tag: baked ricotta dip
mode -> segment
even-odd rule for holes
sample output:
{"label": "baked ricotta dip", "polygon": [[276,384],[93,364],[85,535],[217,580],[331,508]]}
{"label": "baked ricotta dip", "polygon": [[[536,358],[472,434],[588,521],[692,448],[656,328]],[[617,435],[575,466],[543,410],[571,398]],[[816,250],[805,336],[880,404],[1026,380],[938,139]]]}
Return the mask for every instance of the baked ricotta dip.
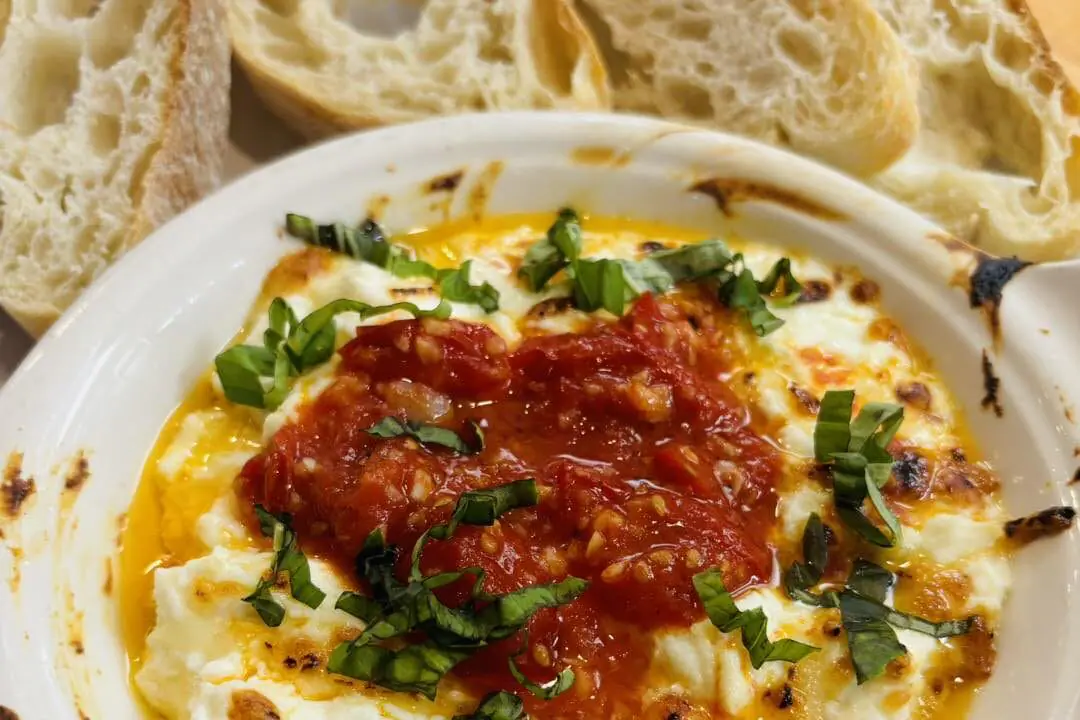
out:
{"label": "baked ricotta dip", "polygon": [[774,246],[562,211],[557,217],[508,216],[414,232],[391,239],[372,221],[355,228],[289,215],[286,230],[309,246],[287,256],[269,275],[245,333],[214,365],[167,424],[145,468],[123,538],[121,602],[134,685],[152,716],[172,718],[747,718],[902,720],[961,717],[995,665],[994,633],[1010,583],[1010,550],[998,479],[966,435],[961,411],[918,347],[881,309],[874,280]]}

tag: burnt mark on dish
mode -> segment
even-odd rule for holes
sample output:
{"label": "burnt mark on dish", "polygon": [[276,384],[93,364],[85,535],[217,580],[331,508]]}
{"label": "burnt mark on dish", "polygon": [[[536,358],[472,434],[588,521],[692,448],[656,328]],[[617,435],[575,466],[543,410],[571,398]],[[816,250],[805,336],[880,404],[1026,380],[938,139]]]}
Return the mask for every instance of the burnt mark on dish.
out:
{"label": "burnt mark on dish", "polygon": [[36,487],[33,478],[24,476],[22,468],[23,457],[22,453],[13,452],[9,457],[0,482],[0,509],[6,517],[13,520],[17,518],[25,507],[27,503],[36,491]]}
{"label": "burnt mark on dish", "polygon": [[796,301],[799,304],[806,304],[825,301],[831,296],[832,291],[832,287],[827,281],[814,279],[802,282],[802,290]]}
{"label": "burnt mark on dish", "polygon": [[992,409],[997,417],[1003,417],[1003,408],[999,398],[1000,384],[1000,380],[996,375],[987,350],[983,350],[981,363],[983,379],[984,395],[980,405],[985,409]]}
{"label": "burnt mark on dish", "polygon": [[1080,483],[1080,467],[1077,467],[1072,476],[1068,484],[1075,484]]}
{"label": "burnt mark on dish", "polygon": [[932,396],[930,390],[925,384],[915,381],[897,383],[895,390],[896,397],[904,404],[923,411],[930,411],[932,404]]}
{"label": "burnt mark on dish", "polygon": [[485,215],[489,201],[495,185],[504,169],[504,163],[500,161],[491,161],[479,172],[476,180],[470,188],[466,201],[466,205],[469,215],[477,222]]}
{"label": "burnt mark on dish", "polygon": [[427,193],[451,192],[455,191],[460,184],[464,176],[464,170],[459,170],[454,172],[448,173],[434,178],[429,181],[426,186]]}
{"label": "burnt mark on dish", "polygon": [[1030,515],[1007,522],[1004,527],[1005,536],[1018,546],[1023,546],[1040,539],[1057,535],[1071,528],[1074,524],[1076,516],[1076,510],[1069,506],[1054,506]]}
{"label": "burnt mark on dish", "polygon": [[391,202],[390,196],[383,194],[372,196],[368,202],[366,208],[366,216],[362,224],[369,222],[378,222],[383,216],[387,208]]}
{"label": "burnt mark on dish", "polygon": [[1017,257],[997,258],[981,253],[977,259],[976,266],[970,277],[969,286],[969,300],[971,307],[981,309],[987,317],[993,337],[997,338],[1000,332],[1000,307],[1005,287],[1019,272],[1033,264]]}
{"label": "burnt mark on dish", "polygon": [[617,167],[627,164],[631,158],[630,153],[614,147],[598,145],[575,147],[570,154],[571,161],[577,164],[599,166],[612,166]]}
{"label": "burnt mark on dish", "polygon": [[111,596],[113,589],[114,579],[113,569],[111,559],[107,558],[105,559],[104,579],[102,587],[102,591],[105,596]]}
{"label": "burnt mark on dish", "polygon": [[90,475],[89,464],[84,452],[80,450],[73,459],[71,467],[65,478],[64,485],[64,491],[77,494],[89,479]]}
{"label": "burnt mark on dish", "polygon": [[730,218],[734,213],[733,206],[736,202],[752,201],[769,202],[785,206],[792,210],[823,220],[834,221],[844,220],[845,216],[836,211],[787,190],[767,184],[727,178],[711,178],[694,183],[688,191],[707,195],[713,199],[721,213]]}

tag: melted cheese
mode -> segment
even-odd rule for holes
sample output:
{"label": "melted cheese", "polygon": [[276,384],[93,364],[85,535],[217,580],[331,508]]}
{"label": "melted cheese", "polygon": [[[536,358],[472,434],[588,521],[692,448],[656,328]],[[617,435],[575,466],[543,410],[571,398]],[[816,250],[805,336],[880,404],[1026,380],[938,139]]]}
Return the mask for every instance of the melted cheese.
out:
{"label": "melted cheese", "polygon": [[[125,544],[123,600],[136,685],[153,707],[168,718],[222,718],[245,692],[257,693],[288,718],[418,718],[462,711],[475,704],[445,680],[438,705],[358,686],[323,672],[298,673],[282,667],[281,646],[304,647],[322,659],[333,643],[359,630],[359,623],[332,605],[343,584],[324,563],[312,560],[312,577],[330,599],[314,611],[275,591],[288,612],[281,628],[266,628],[242,598],[270,563],[239,519],[231,484],[243,461],[330,383],[336,360],[300,378],[279,410],[261,414],[224,402],[214,376],[176,414],[147,468]],[[898,383],[919,383],[930,392],[929,409],[908,408],[900,438],[932,453],[969,445],[959,427],[959,414],[947,390],[874,303],[856,303],[851,292],[859,276],[849,271],[838,272],[812,259],[793,259],[799,279],[827,281],[833,290],[827,300],[776,310],[788,324],[762,340],[745,331],[741,337],[754,377],[744,394],[773,425],[793,480],[781,485],[776,543],[796,548],[808,514],[830,512],[829,490],[800,480],[813,450],[814,416],[805,410],[793,387],[819,398],[828,388],[855,387],[859,399],[893,400]],[[839,614],[794,603],[775,587],[742,594],[738,606],[765,610],[772,640],[789,637],[821,647],[789,678],[789,665],[771,662],[754,671],[736,633],[724,635],[707,622],[657,636],[647,693],[675,691],[736,718],[773,717],[785,682],[793,685],[797,703],[776,716],[788,718],[907,720],[917,714],[942,649],[939,641],[904,630],[899,635],[911,654],[904,670],[856,687],[843,636],[822,631]],[[520,340],[523,321],[543,332],[573,332],[586,316],[574,310],[537,320],[525,317],[536,303],[565,291],[556,286],[542,294],[529,293],[514,280],[514,263],[548,220],[513,218],[484,227],[458,227],[412,237],[423,258],[444,266],[474,257],[471,282],[491,282],[500,292],[500,311],[487,315],[475,306],[454,304],[454,317],[488,324],[512,346]],[[960,611],[981,612],[996,619],[1009,584],[1009,566],[1000,543],[1002,513],[992,497],[986,506],[922,510],[907,517],[904,545],[883,555],[894,567],[952,569],[968,579],[970,590]],[[399,279],[378,268],[337,256],[308,283],[283,294],[300,317],[333,299],[348,297],[377,305],[406,300],[431,308],[439,301],[428,279]],[[628,228],[617,223],[589,222],[585,254],[639,258],[642,242],[660,240],[673,244],[701,239],[695,235],[657,227]],[[759,276],[781,255],[779,249],[735,244]],[[360,319],[353,313],[336,317],[339,345],[351,338]],[[264,317],[253,324],[246,336],[256,343],[266,326]],[[162,547],[161,557],[148,557],[146,548]],[[385,322],[405,315],[393,314],[368,321]],[[151,543],[135,534],[157,532]],[[162,567],[166,551],[173,566]]]}

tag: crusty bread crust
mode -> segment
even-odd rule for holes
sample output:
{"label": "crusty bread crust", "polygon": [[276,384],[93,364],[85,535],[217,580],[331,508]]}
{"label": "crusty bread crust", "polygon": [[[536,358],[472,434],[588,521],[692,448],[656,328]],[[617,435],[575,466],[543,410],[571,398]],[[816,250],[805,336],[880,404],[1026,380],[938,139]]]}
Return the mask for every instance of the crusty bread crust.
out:
{"label": "crusty bread crust", "polygon": [[166,108],[160,144],[136,196],[137,215],[125,242],[126,247],[134,246],[154,229],[219,185],[222,179],[223,164],[228,141],[230,69],[230,47],[225,29],[226,15],[222,0],[181,0],[178,22],[185,28],[173,64],[174,86]]}
{"label": "crusty bread crust", "polygon": [[[444,18],[420,25],[425,27],[391,39],[370,37],[333,17],[328,2],[313,2],[289,15],[274,16],[266,4],[251,0],[228,0],[228,19],[235,55],[259,98],[290,127],[309,138],[316,139],[346,131],[421,119],[450,112],[555,107],[586,110],[609,110],[611,102],[606,69],[590,33],[575,13],[571,0],[480,0],[451,7],[456,1],[426,4],[425,14],[482,10],[497,17],[490,28],[473,27],[500,60],[470,57],[468,70],[456,77],[468,79],[468,88],[483,87],[482,98],[457,82],[431,76],[433,65],[441,65],[437,72],[450,71],[445,60],[446,48],[432,48],[426,44],[451,37]],[[398,95],[390,97],[366,74],[371,70],[385,76],[396,73]],[[291,54],[318,54],[316,63],[275,57],[268,48],[282,42]],[[275,28],[288,27],[295,36],[286,40],[268,28],[272,18]],[[426,95],[430,103],[412,102],[410,96]],[[439,56],[434,62],[416,62],[416,57]],[[544,37],[533,37],[540,27],[546,28]],[[572,68],[556,67],[568,60]],[[429,97],[437,86],[437,100]],[[556,77],[565,70],[570,78]]]}

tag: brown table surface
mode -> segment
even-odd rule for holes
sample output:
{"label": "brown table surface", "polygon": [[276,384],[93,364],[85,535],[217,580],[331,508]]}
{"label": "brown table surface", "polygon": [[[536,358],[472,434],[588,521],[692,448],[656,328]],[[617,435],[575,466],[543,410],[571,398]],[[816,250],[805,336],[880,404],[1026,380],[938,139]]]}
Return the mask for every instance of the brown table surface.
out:
{"label": "brown table surface", "polygon": [[[243,174],[252,168],[296,149],[302,145],[301,139],[282,125],[254,96],[242,73],[234,68],[232,98],[233,115],[230,131],[231,144],[226,162],[226,175],[231,179]],[[1080,0],[1028,0],[1029,6],[1039,21],[1056,57],[1075,84],[1080,85]],[[32,346],[32,340],[8,317],[0,310],[0,385],[8,378]]]}

